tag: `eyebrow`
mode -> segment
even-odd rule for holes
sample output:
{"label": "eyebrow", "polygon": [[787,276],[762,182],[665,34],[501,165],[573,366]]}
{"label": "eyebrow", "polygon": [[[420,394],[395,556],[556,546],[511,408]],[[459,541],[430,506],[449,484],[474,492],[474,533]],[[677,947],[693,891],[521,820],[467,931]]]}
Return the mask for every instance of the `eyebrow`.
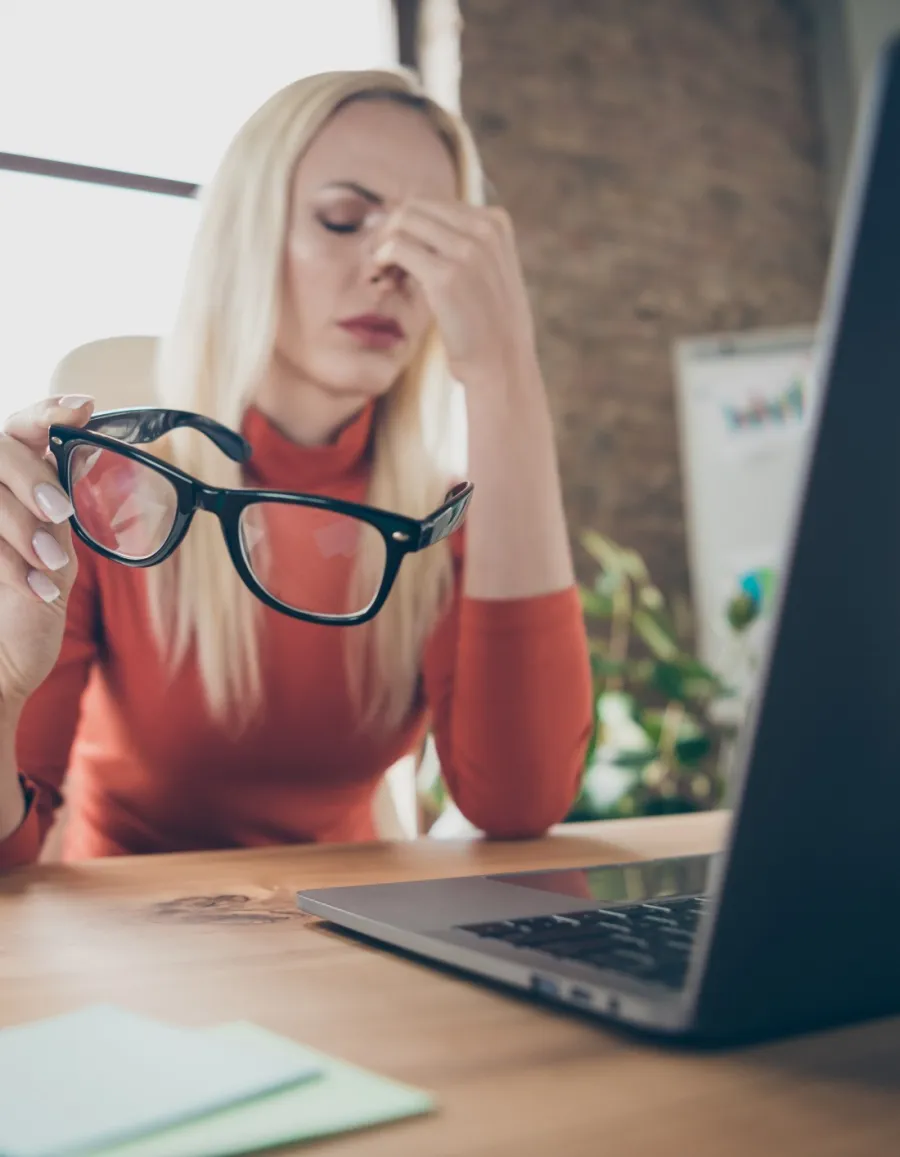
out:
{"label": "eyebrow", "polygon": [[342,181],[330,182],[325,188],[332,189],[336,188],[351,191],[365,200],[374,205],[382,205],[384,202],[384,198],[357,182],[344,180]]}

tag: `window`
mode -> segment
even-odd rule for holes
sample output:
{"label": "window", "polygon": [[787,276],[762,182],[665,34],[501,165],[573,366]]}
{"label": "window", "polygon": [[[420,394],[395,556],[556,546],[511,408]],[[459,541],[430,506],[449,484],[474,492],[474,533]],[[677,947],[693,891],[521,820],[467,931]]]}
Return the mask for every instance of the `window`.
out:
{"label": "window", "polygon": [[5,0],[0,9],[0,42],[4,47],[0,84],[0,150],[203,183],[238,126],[272,93],[297,77],[330,69],[393,65],[397,60],[391,0],[153,0],[149,3],[117,0]]}
{"label": "window", "polygon": [[45,395],[54,367],[70,349],[97,338],[121,334],[158,334],[170,325],[198,212],[195,200],[4,171],[0,171],[0,316],[0,413],[5,415]]}
{"label": "window", "polygon": [[[151,5],[114,0],[6,0],[0,8],[0,42],[5,48],[0,80],[0,413],[5,414],[43,395],[55,364],[73,347],[96,338],[129,333],[159,333],[167,327],[174,310],[198,211],[187,187],[207,181],[235,129],[273,91],[302,75],[329,69],[383,66],[397,63],[392,0],[244,0],[154,0]],[[88,173],[75,180],[24,172],[12,154],[182,182],[181,196],[92,182]]]}

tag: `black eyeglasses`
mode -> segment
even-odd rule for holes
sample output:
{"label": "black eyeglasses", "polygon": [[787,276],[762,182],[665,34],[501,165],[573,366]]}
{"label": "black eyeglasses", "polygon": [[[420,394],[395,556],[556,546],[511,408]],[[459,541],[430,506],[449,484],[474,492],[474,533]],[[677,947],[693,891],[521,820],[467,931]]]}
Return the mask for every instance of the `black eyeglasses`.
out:
{"label": "black eyeglasses", "polygon": [[[404,556],[423,549],[449,536],[462,523],[474,487],[468,481],[455,486],[432,514],[420,520],[365,505],[322,496],[278,491],[222,488],[207,485],[135,446],[151,443],[178,428],[191,428],[206,436],[233,462],[246,462],[253,450],[243,436],[212,420],[190,412],[165,409],[135,408],[97,413],[84,427],[50,426],[49,442],[62,484],[74,506],[73,527],[78,537],[98,554],[131,567],[150,567],[163,561],[180,545],[198,508],[218,516],[232,562],[248,588],[267,606],[297,619],[339,625],[360,624],[374,617],[386,601]],[[341,558],[353,560],[365,548],[378,563],[367,577],[367,589],[361,589],[356,566],[337,565]]]}

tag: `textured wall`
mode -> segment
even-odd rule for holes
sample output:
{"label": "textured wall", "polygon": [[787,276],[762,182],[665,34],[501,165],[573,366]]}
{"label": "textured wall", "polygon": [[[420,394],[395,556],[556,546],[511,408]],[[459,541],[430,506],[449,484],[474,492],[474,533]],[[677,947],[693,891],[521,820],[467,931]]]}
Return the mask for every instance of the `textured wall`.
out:
{"label": "textured wall", "polygon": [[538,321],[542,357],[557,426],[566,499],[572,532],[593,525],[644,552],[657,579],[671,590],[688,590],[671,357],[674,338],[713,331],[809,323],[816,317],[827,257],[828,222],[812,70],[813,38],[799,4],[781,0],[462,0],[462,105],[481,146],[488,174],[514,218]]}

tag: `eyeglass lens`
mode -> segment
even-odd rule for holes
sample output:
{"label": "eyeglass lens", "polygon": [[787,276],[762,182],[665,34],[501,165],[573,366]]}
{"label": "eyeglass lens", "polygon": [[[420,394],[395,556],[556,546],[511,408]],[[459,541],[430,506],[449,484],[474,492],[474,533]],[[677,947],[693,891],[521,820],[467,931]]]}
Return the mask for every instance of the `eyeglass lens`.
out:
{"label": "eyeglass lens", "polygon": [[124,559],[135,561],[145,560],[160,550],[171,532],[177,513],[177,494],[171,483],[160,473],[124,456],[88,443],[82,443],[75,446],[69,461],[71,499],[77,520],[85,534],[98,545]]}
{"label": "eyeglass lens", "polygon": [[[381,534],[374,526],[345,514],[326,509],[278,502],[259,502],[245,508],[240,517],[239,532],[244,557],[256,580],[271,596],[292,609],[325,615],[353,615],[368,609],[380,589],[387,560],[386,545]],[[358,565],[363,551],[366,557],[364,568]]]}

